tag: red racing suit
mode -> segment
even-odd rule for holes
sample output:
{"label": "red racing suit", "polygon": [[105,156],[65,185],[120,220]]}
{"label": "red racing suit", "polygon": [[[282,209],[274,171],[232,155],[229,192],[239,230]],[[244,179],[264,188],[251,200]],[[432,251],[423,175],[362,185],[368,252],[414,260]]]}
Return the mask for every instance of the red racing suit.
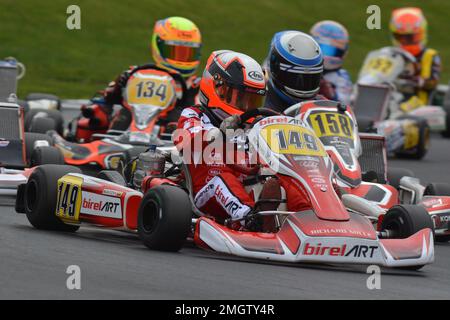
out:
{"label": "red racing suit", "polygon": [[[189,148],[192,156],[183,161],[190,160],[187,165],[191,178],[195,205],[199,210],[215,217],[220,223],[227,219],[237,220],[246,216],[255,207],[255,201],[252,193],[246,190],[242,181],[247,175],[237,172],[227,165],[225,152],[221,154],[205,152],[208,142],[194,143],[195,139],[203,137],[213,130],[217,130],[219,124],[213,124],[211,117],[199,106],[184,108],[178,123],[178,129],[182,131],[183,135],[176,135],[173,140],[178,149],[184,152]],[[289,179],[281,177],[280,182],[286,193],[288,200],[288,210],[298,211],[310,208],[309,201]]]}

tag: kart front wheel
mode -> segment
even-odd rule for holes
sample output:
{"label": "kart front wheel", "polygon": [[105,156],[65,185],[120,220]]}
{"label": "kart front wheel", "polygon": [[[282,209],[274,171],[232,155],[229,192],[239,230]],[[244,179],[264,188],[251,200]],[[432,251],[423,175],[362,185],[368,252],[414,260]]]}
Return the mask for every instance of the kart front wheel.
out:
{"label": "kart front wheel", "polygon": [[138,211],[138,233],[140,238],[148,248],[155,250],[168,251],[176,252],[180,250],[184,243],[190,230],[192,218],[191,204],[187,193],[179,187],[170,185],[161,185],[153,188],[148,191],[143,198]]}
{"label": "kart front wheel", "polygon": [[381,231],[386,231],[390,235],[389,238],[403,239],[411,236],[423,229],[428,228],[434,232],[434,225],[430,216],[426,209],[424,207],[416,205],[396,205],[387,211],[383,219],[381,226]]}
{"label": "kart front wheel", "polygon": [[[397,205],[388,210],[388,211],[384,217],[381,226],[382,231],[387,232],[390,236],[389,238],[403,239],[411,236],[423,229],[430,228],[434,234],[434,225],[429,214],[424,207],[415,205]],[[400,269],[411,270],[420,270],[425,265],[414,265],[412,266],[401,267]]]}
{"label": "kart front wheel", "polygon": [[52,230],[70,232],[78,230],[79,226],[65,224],[55,215],[57,198],[57,180],[69,173],[81,173],[80,169],[76,167],[63,165],[44,165],[36,168],[31,175],[25,187],[24,202],[25,213],[30,223],[37,229]]}

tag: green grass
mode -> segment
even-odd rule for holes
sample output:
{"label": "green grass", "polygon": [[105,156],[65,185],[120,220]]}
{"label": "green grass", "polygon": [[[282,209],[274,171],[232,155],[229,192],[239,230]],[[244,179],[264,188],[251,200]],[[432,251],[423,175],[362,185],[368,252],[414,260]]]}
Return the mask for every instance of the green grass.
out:
{"label": "green grass", "polygon": [[[104,86],[120,72],[130,65],[145,63],[151,60],[149,43],[154,21],[167,16],[178,15],[192,19],[201,29],[204,41],[203,63],[213,49],[231,49],[248,54],[261,61],[265,58],[271,37],[275,32],[285,29],[308,31],[317,20],[334,19],[346,25],[351,35],[351,48],[345,65],[355,77],[365,55],[369,51],[389,44],[388,20],[392,8],[407,5],[414,5],[422,7],[429,21],[430,37],[430,46],[439,50],[444,64],[450,59],[449,24],[450,1],[434,0],[421,1],[339,0],[201,0],[141,0],[137,1],[115,0],[42,0],[0,0],[0,57],[14,56],[27,66],[27,76],[20,81],[19,92],[21,96],[33,91],[49,92],[64,97],[88,97]],[[82,30],[69,31],[66,27],[66,7],[71,4],[78,4],[82,11]],[[376,3],[382,9],[382,30],[368,30],[366,26],[366,6]],[[450,78],[450,73],[445,68],[441,82],[447,82]]]}

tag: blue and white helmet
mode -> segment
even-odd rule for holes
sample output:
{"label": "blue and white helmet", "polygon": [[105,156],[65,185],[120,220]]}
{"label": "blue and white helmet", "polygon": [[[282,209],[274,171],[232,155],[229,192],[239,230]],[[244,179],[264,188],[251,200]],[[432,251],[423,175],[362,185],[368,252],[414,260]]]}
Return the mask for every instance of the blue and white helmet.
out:
{"label": "blue and white helmet", "polygon": [[283,31],[275,34],[272,40],[267,63],[271,80],[276,88],[291,97],[304,99],[313,97],[318,93],[323,70],[323,56],[319,45],[312,37],[302,32],[296,31]]}

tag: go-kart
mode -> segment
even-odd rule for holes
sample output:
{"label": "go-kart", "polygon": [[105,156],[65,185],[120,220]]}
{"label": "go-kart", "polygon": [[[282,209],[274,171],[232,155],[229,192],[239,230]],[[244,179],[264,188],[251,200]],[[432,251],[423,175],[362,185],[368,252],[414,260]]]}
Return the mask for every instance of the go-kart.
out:
{"label": "go-kart", "polygon": [[[448,241],[450,237],[450,228],[448,223],[450,215],[450,185],[439,183],[433,183],[426,186],[421,185],[419,180],[413,177],[414,173],[402,168],[388,168],[386,164],[386,151],[377,142],[383,138],[375,135],[363,133],[358,135],[358,130],[352,110],[337,102],[329,101],[310,101],[297,104],[287,109],[284,113],[305,121],[315,132],[323,144],[334,164],[338,190],[347,209],[365,215],[374,223],[378,223],[383,215],[392,207],[399,204],[414,204],[423,206],[428,212],[433,221],[435,230],[435,237],[437,241]],[[379,146],[374,148],[374,144]]]}
{"label": "go-kart", "polygon": [[37,161],[42,164],[63,164],[64,160],[57,149],[50,146],[49,137],[42,134],[24,132],[24,125],[23,121],[24,115],[24,108],[15,103],[5,102],[0,102],[0,195],[15,195],[17,186],[26,182],[34,167]]}
{"label": "go-kart", "polygon": [[[266,109],[255,109],[241,114],[241,124],[255,117],[248,135],[250,153],[257,153],[260,169],[254,175],[255,184],[249,186],[258,202],[260,186],[268,176],[278,179],[286,179],[307,198],[311,208],[299,212],[287,210],[294,199],[281,199],[277,210],[254,212],[246,218],[270,220],[270,228],[266,228],[264,222],[260,230],[237,231],[215,220],[211,213],[201,211],[193,205],[192,180],[183,162],[175,161],[173,157],[167,157],[172,163],[163,175],[149,175],[142,180],[141,191],[127,187],[123,177],[112,171],[105,171],[102,180],[81,174],[78,168],[68,166],[40,166],[33,173],[27,183],[20,186],[16,203],[16,211],[27,215],[28,220],[35,228],[71,231],[78,230],[80,223],[88,223],[104,227],[119,228],[138,232],[139,236],[147,247],[158,250],[177,251],[182,247],[189,233],[193,232],[193,240],[199,247],[222,253],[251,258],[288,262],[312,262],[370,264],[417,269],[434,261],[433,224],[429,215],[423,207],[415,205],[397,205],[388,210],[379,221],[377,230],[367,216],[348,210],[336,192],[334,184],[334,165],[325,148],[309,125],[300,119],[278,114]],[[267,116],[260,120],[259,115]]]}
{"label": "go-kart", "polygon": [[62,152],[66,164],[80,166],[88,170],[117,169],[125,154],[134,155],[144,151],[152,144],[163,145],[171,144],[170,135],[164,131],[165,127],[158,125],[159,117],[173,107],[176,102],[175,84],[173,78],[165,72],[144,69],[133,73],[130,77],[124,90],[123,106],[129,111],[131,118],[126,131],[115,130],[109,130],[104,133],[95,133],[90,136],[90,142],[80,143],[68,141],[55,130],[51,130],[46,133],[52,138],[54,146]]}
{"label": "go-kart", "polygon": [[403,93],[410,91],[413,96],[414,90],[413,80],[406,80],[414,73],[415,59],[411,54],[398,48],[386,47],[368,54],[359,73],[353,107],[358,120],[360,131],[367,132],[374,131],[385,136],[388,155],[392,155],[420,159],[424,157],[429,149],[430,137],[430,129],[448,134],[450,119],[450,108],[438,106],[418,106],[408,109],[401,109],[401,104],[407,96]]}

